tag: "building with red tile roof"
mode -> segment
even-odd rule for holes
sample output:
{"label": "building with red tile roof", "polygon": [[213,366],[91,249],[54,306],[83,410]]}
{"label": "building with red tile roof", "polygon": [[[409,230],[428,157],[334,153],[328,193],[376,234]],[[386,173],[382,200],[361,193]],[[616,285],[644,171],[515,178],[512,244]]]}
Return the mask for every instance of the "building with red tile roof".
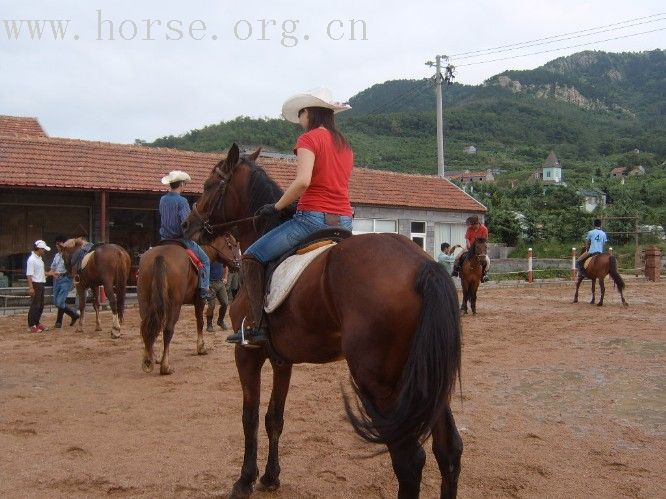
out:
{"label": "building with red tile roof", "polygon": [[[47,136],[37,119],[0,116],[0,271],[9,264],[2,257],[27,251],[31,242],[37,239],[51,240],[57,234],[85,233],[98,240],[110,240],[126,246],[137,258],[156,238],[159,221],[156,213],[159,197],[166,190],[159,180],[165,173],[177,169],[187,171],[192,178],[184,193],[192,199],[198,195],[212,168],[224,157],[224,153],[207,153],[51,137]],[[359,232],[378,231],[400,232],[411,238],[432,254],[441,241],[458,242],[464,231],[464,220],[471,214],[483,214],[486,210],[484,206],[446,179],[436,176],[399,173],[355,167],[350,182],[350,195]],[[265,155],[257,161],[283,189],[294,179],[296,168],[295,158]]]}

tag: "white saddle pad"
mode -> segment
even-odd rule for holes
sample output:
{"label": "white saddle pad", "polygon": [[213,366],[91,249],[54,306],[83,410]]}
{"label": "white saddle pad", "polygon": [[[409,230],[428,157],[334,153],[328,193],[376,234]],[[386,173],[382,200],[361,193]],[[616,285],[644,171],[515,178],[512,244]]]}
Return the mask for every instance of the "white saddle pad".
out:
{"label": "white saddle pad", "polygon": [[85,268],[95,251],[94,251],[87,253],[83,258],[80,266],[80,270],[82,270]]}
{"label": "white saddle pad", "polygon": [[336,242],[320,247],[301,255],[293,255],[284,260],[277,268],[274,272],[272,277],[269,291],[264,308],[267,313],[271,313],[279,307],[289,294],[300,276],[305,269],[317,256],[326,251],[336,244]]}

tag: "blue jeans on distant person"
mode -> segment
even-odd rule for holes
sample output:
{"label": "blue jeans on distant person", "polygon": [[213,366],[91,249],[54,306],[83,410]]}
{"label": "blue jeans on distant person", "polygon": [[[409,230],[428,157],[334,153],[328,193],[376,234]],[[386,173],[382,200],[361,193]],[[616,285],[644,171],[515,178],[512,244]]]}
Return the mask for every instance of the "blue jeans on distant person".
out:
{"label": "blue jeans on distant person", "polygon": [[203,249],[195,242],[187,239],[181,239],[191,251],[192,250],[202,263],[205,267],[199,271],[199,288],[201,289],[208,290],[210,283],[210,261],[207,255]]}
{"label": "blue jeans on distant person", "polygon": [[60,309],[66,307],[66,300],[70,290],[72,289],[72,280],[70,276],[63,274],[54,279],[53,292],[53,301],[55,306]]}
{"label": "blue jeans on distant person", "polygon": [[[296,246],[312,234],[320,230],[335,227],[325,224],[325,213],[314,211],[297,211],[293,218],[268,232],[247,248],[245,254],[251,254],[262,263],[266,263],[277,258]],[[352,231],[352,216],[340,216],[340,228]]]}

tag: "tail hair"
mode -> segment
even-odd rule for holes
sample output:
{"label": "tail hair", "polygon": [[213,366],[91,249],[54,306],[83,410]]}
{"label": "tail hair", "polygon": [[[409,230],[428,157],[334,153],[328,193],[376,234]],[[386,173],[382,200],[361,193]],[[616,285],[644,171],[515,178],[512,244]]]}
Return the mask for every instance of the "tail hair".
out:
{"label": "tail hair", "polygon": [[617,258],[613,255],[609,255],[609,273],[619,291],[623,291],[625,287],[625,284],[621,276],[618,271],[617,266]]}

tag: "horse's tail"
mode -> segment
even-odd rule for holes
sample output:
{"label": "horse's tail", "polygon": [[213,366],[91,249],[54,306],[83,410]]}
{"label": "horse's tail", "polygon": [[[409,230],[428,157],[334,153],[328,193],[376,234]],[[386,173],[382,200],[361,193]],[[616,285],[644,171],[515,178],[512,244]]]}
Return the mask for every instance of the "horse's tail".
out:
{"label": "horse's tail", "polygon": [[456,379],[460,377],[461,361],[461,331],[457,292],[452,279],[438,262],[428,260],[421,265],[416,282],[416,289],[422,300],[419,322],[413,336],[411,347],[400,381],[400,391],[391,412],[382,412],[352,379],[352,385],[360,402],[357,406],[359,415],[353,409],[345,396],[345,409],[354,429],[361,437],[370,442],[387,444],[398,443],[409,437],[416,437],[422,442],[431,434],[434,425],[450,402]]}
{"label": "horse's tail", "polygon": [[617,258],[613,255],[609,255],[609,274],[613,280],[618,290],[618,291],[622,292],[624,290],[625,284],[622,278],[617,269]]}
{"label": "horse's tail", "polygon": [[148,309],[145,315],[142,319],[142,325],[141,329],[145,345],[148,346],[153,344],[166,322],[166,312],[169,307],[168,287],[167,278],[167,270],[164,256],[160,255],[155,257],[153,264],[150,296],[149,300]]}

